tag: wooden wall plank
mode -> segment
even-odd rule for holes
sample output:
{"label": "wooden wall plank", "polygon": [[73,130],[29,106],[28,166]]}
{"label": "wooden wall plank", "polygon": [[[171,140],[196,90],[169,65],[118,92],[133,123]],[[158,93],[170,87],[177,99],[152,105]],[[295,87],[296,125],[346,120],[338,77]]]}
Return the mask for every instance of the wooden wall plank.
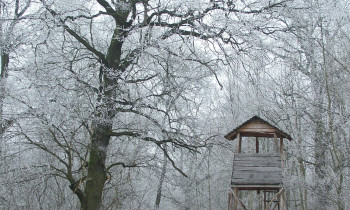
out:
{"label": "wooden wall plank", "polygon": [[280,167],[281,169],[281,162],[273,161],[268,161],[260,160],[258,161],[234,161],[234,166],[252,167]]}
{"label": "wooden wall plank", "polygon": [[243,173],[236,173],[234,177],[232,178],[235,180],[244,179],[248,179],[261,180],[259,179],[266,180],[273,180],[277,179],[282,178],[282,174],[280,173],[265,173],[261,174]]}
{"label": "wooden wall plank", "polygon": [[266,154],[262,153],[254,154],[241,154],[243,153],[234,155],[234,165],[232,182],[233,184],[250,185],[263,185],[274,184],[274,185],[282,183],[282,176],[281,153],[274,153]]}
{"label": "wooden wall plank", "polygon": [[235,157],[277,157],[275,156],[281,157],[281,155],[278,151],[278,153],[244,153],[236,154]]}
{"label": "wooden wall plank", "polygon": [[241,167],[235,167],[234,173],[235,172],[243,172],[248,171],[253,173],[254,172],[277,172],[275,173],[279,172],[282,173],[282,168],[278,167],[243,167],[239,166]]}
{"label": "wooden wall plank", "polygon": [[276,179],[277,180],[266,180],[262,179],[260,180],[250,179],[246,179],[244,180],[234,180],[233,179],[232,184],[243,185],[278,185],[282,183],[280,181]]}

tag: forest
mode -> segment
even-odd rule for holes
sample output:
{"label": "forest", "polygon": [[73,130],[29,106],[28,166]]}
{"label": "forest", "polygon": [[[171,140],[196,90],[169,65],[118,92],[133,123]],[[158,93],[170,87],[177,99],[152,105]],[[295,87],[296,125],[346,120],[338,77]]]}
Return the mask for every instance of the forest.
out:
{"label": "forest", "polygon": [[[226,140],[224,136],[246,120],[256,115],[279,127],[294,139],[285,143],[284,153],[285,157],[283,177],[287,208],[292,210],[325,209],[350,210],[350,2],[346,0],[0,0],[0,209],[71,209],[94,210],[100,209],[143,210],[161,209],[188,210],[216,210],[228,208],[228,199],[236,142]],[[260,209],[261,196],[253,191],[240,194],[248,209]],[[254,151],[255,147],[248,138],[242,145],[244,152]],[[270,144],[262,140],[261,151],[270,151]]]}

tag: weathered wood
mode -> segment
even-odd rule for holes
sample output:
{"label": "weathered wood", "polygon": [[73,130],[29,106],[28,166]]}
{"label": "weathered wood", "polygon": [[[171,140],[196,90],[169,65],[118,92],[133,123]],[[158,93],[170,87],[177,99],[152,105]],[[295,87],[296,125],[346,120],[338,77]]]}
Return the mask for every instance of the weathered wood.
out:
{"label": "weathered wood", "polygon": [[[234,156],[231,184],[234,200],[235,198],[233,209],[237,210],[239,204],[245,210],[244,206],[238,198],[238,192],[241,190],[257,190],[258,194],[262,190],[272,190],[278,192],[282,187],[283,189],[282,180],[283,175],[282,173],[284,165],[283,164],[284,159],[283,148],[283,137],[292,140],[292,137],[276,127],[256,116],[237,127],[225,136],[226,139],[231,140],[238,139]],[[267,154],[261,154],[259,150],[259,137],[267,137],[272,138],[271,142],[274,146],[274,152]],[[255,137],[255,154],[242,154],[242,137]],[[276,204],[274,208],[282,206],[283,209],[283,191],[276,194],[281,202]],[[266,201],[265,207],[271,208],[271,201],[268,206]],[[229,210],[231,205],[230,196],[229,197]],[[272,199],[272,200],[276,200],[276,196]]]}
{"label": "weathered wood", "polygon": [[[284,169],[284,161],[285,159],[284,154],[284,150],[283,139],[281,136],[280,141],[280,145],[281,161],[281,165],[283,171]],[[281,210],[285,210],[286,209],[285,196],[285,191],[283,191],[280,196],[280,208]]]}
{"label": "weathered wood", "polygon": [[274,132],[274,150],[275,152],[279,152],[278,140],[277,139],[278,137],[276,132]]}
{"label": "weathered wood", "polygon": [[232,190],[230,190],[228,194],[228,210],[234,210],[233,205],[233,203],[234,199]]}
{"label": "weathered wood", "polygon": [[235,200],[234,206],[234,210],[238,210],[237,209],[239,203],[240,207],[244,210],[248,210],[247,209],[246,207],[238,197],[238,188],[234,188],[234,191],[233,196]]}
{"label": "weathered wood", "polygon": [[273,201],[281,195],[281,193],[285,192],[284,191],[284,188],[281,188],[279,192],[273,196],[273,197],[266,207],[265,210],[269,210],[271,205],[272,205]]}
{"label": "weathered wood", "polygon": [[249,185],[245,184],[237,184],[233,183],[230,185],[234,188],[238,188],[240,190],[272,190],[277,190],[281,188],[282,186],[282,184],[281,183],[277,184],[253,184]]}
{"label": "weathered wood", "polygon": [[282,177],[282,173],[280,172],[253,172],[248,171],[244,172],[238,172],[234,174],[233,180],[242,179],[259,179],[268,180],[272,180],[276,178],[280,178]]}
{"label": "weathered wood", "polygon": [[[244,156],[246,157],[242,156],[237,156],[239,157],[235,157],[235,161],[272,161],[274,162],[281,161],[281,156]],[[259,154],[261,154],[260,152]]]}
{"label": "weathered wood", "polygon": [[257,174],[245,173],[247,174],[239,173],[237,174],[233,174],[235,175],[232,179],[232,183],[237,184],[281,184],[282,182],[282,174],[268,173],[260,174],[262,173]]}
{"label": "weathered wood", "polygon": [[[241,130],[241,136],[244,137],[264,137],[273,138],[274,134],[274,131],[270,132],[262,131],[253,131],[247,130],[243,132]],[[278,137],[284,137],[281,135],[277,134]]]}
{"label": "weathered wood", "polygon": [[282,180],[277,180],[280,178],[274,178],[274,180],[270,179],[271,180],[261,179],[253,179],[247,178],[243,179],[244,178],[240,179],[234,179],[232,182],[232,184],[239,185],[276,185],[281,184]]}
{"label": "weathered wood", "polygon": [[241,127],[240,132],[244,133],[246,132],[250,132],[265,133],[271,133],[275,132],[275,129],[271,128],[242,128]]}
{"label": "weathered wood", "polygon": [[278,128],[272,125],[268,122],[264,120],[257,116],[253,117],[234,129],[226,135],[225,134],[225,138],[229,140],[233,140],[238,137],[237,133],[242,133],[239,135],[243,136],[262,137],[268,137],[273,138],[275,132],[277,135],[277,137],[288,138],[286,139],[292,140],[291,136],[286,133]]}
{"label": "weathered wood", "polygon": [[285,196],[285,192],[284,190],[280,196],[280,210],[286,210],[286,203]]}
{"label": "weathered wood", "polygon": [[260,179],[236,179],[238,180],[233,180],[232,185],[277,185],[281,184],[281,181],[270,180]]}
{"label": "weathered wood", "polygon": [[270,166],[268,165],[274,163],[278,164],[277,166],[281,167],[281,158],[279,157],[269,157],[265,158],[261,157],[256,157],[254,158],[238,158],[234,160],[236,164],[237,163],[244,163],[242,162],[250,163],[254,164],[258,166]]}
{"label": "weathered wood", "polygon": [[280,138],[280,147],[281,161],[281,165],[283,171],[284,168],[284,158],[283,143],[283,138]]}
{"label": "weathered wood", "polygon": [[233,195],[234,199],[234,210],[237,210],[238,208],[238,201],[239,203],[238,194],[238,188],[235,188],[234,191]]}
{"label": "weathered wood", "polygon": [[236,175],[232,178],[236,179],[241,178],[261,178],[259,177],[266,179],[270,179],[271,176],[271,179],[275,177],[279,177],[282,176],[282,172],[281,171],[273,172],[275,171],[270,172],[272,171],[237,171],[233,174]]}
{"label": "weathered wood", "polygon": [[246,173],[263,172],[280,173],[282,173],[282,172],[281,168],[275,167],[244,167],[238,166],[240,167],[235,167],[235,172],[238,173],[243,172],[241,173],[248,172]]}
{"label": "weathered wood", "polygon": [[258,120],[255,120],[241,127],[240,129],[274,129],[274,130],[276,129],[272,126],[266,123],[262,122]]}
{"label": "weathered wood", "polygon": [[[238,180],[242,179],[243,180],[247,179],[258,180],[262,180],[267,181],[272,180],[272,181],[276,179],[281,179],[282,177],[282,173],[275,173],[273,172],[269,173],[263,172],[265,173],[257,172],[253,173],[251,172],[247,172],[245,173],[242,172],[238,173],[234,173],[235,177],[233,177],[233,180]],[[280,181],[282,180],[277,180]],[[275,183],[274,181],[273,183]]]}
{"label": "weathered wood", "polygon": [[236,158],[243,157],[281,157],[281,155],[278,151],[277,153],[257,153],[259,154],[255,153],[244,153],[236,154],[235,156]]}
{"label": "weathered wood", "polygon": [[233,174],[231,182],[232,184],[249,185],[277,185],[282,183],[282,176],[281,157],[279,153],[263,154],[260,153],[256,154],[236,154],[234,157],[234,163]]}
{"label": "weathered wood", "polygon": [[241,133],[239,131],[237,135],[238,140],[237,147],[236,149],[237,153],[241,153],[241,149],[242,141]]}
{"label": "weathered wood", "polygon": [[267,161],[261,160],[256,160],[252,161],[248,160],[241,160],[239,161],[235,161],[234,164],[236,168],[236,166],[255,167],[280,167],[281,169],[281,162],[279,161],[275,161],[271,160]]}

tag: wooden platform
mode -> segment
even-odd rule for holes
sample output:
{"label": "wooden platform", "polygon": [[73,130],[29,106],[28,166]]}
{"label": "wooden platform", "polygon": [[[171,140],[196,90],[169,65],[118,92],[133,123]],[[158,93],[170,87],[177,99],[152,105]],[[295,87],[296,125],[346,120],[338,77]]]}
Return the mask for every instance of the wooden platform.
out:
{"label": "wooden platform", "polygon": [[269,154],[260,153],[248,154],[240,153],[234,155],[233,171],[232,176],[231,182],[231,186],[235,188],[250,190],[258,189],[277,189],[282,187],[282,178],[281,153],[267,153]]}

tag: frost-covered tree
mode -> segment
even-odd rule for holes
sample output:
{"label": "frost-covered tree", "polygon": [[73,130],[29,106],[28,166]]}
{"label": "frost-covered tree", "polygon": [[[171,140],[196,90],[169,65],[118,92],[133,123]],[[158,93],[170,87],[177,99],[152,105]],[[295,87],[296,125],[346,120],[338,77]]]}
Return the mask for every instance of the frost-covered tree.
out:
{"label": "frost-covered tree", "polygon": [[[26,108],[26,118],[17,122],[16,129],[29,143],[45,152],[52,158],[50,166],[55,175],[68,181],[70,188],[79,200],[82,209],[95,209],[121,206],[127,193],[118,187],[126,170],[121,170],[118,166],[126,168],[136,168],[149,165],[159,157],[157,152],[161,151],[175,170],[186,177],[184,170],[176,164],[176,148],[185,148],[194,152],[199,147],[205,146],[205,142],[199,141],[196,120],[196,111],[201,102],[200,96],[205,78],[216,75],[219,65],[226,65],[231,49],[235,52],[247,52],[250,48],[259,44],[260,34],[265,36],[284,27],[278,16],[279,11],[285,7],[287,1],[258,1],[254,2],[238,1],[140,1],[136,0],[124,1],[47,1],[41,0],[42,6],[45,10],[40,17],[45,21],[39,34],[44,34],[42,41],[34,46],[35,52],[27,75],[28,98],[17,97],[17,102]],[[112,196],[109,186],[116,190]]]}

